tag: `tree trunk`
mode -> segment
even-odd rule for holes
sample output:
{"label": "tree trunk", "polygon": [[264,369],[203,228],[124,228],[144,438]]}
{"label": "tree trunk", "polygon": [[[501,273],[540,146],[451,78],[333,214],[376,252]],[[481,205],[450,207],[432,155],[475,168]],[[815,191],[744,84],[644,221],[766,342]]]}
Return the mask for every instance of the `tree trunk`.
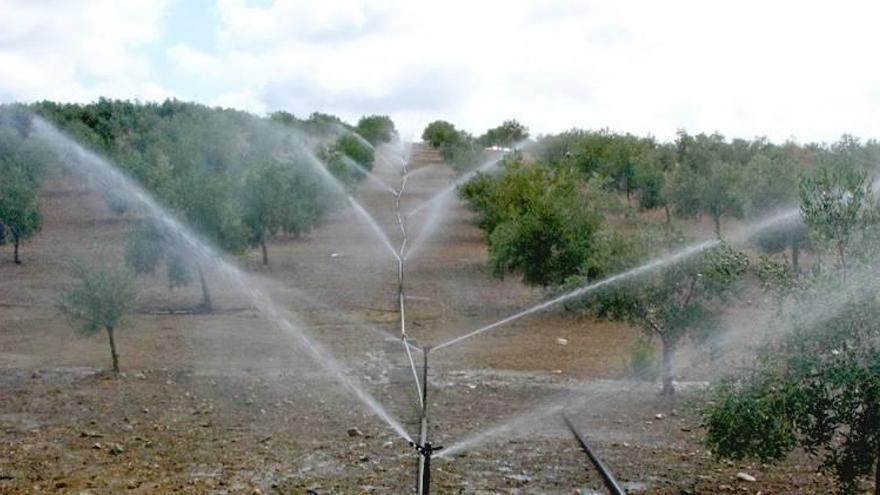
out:
{"label": "tree trunk", "polygon": [[720,216],[716,216],[715,218],[714,216],[715,231],[717,239],[721,240],[721,229]]}
{"label": "tree trunk", "polygon": [[664,205],[665,215],[666,213],[666,222],[667,224],[671,224],[671,214],[669,205],[667,204],[668,205]]}
{"label": "tree trunk", "polygon": [[798,240],[794,240],[791,246],[792,266],[792,271],[796,276],[799,272],[799,263],[800,247],[800,243]]}
{"label": "tree trunk", "polygon": [[842,270],[844,283],[847,279],[847,267],[845,253],[843,244],[838,244],[837,248],[839,260]]}
{"label": "tree trunk", "polygon": [[263,265],[268,265],[268,256],[266,242],[266,237],[264,232],[261,236],[261,240],[262,258]]}
{"label": "tree trunk", "polygon": [[113,370],[115,373],[119,373],[119,365],[118,356],[115,343],[114,336],[114,328],[109,326],[106,329],[108,334],[111,351],[112,358]]}
{"label": "tree trunk", "polygon": [[200,265],[198,268],[199,275],[202,292],[202,307],[208,312],[212,311],[213,307],[211,298],[204,273],[204,268]]}
{"label": "tree trunk", "polygon": [[14,248],[14,260],[15,264],[21,264],[21,261],[19,257],[19,248],[20,242],[17,236],[14,236],[13,240]]}
{"label": "tree trunk", "polygon": [[875,495],[880,495],[880,448],[878,448],[876,463],[875,474],[875,489],[874,491]]}
{"label": "tree trunk", "polygon": [[663,366],[662,387],[661,395],[666,396],[671,396],[675,394],[673,365],[674,351],[674,345],[665,338],[661,338]]}

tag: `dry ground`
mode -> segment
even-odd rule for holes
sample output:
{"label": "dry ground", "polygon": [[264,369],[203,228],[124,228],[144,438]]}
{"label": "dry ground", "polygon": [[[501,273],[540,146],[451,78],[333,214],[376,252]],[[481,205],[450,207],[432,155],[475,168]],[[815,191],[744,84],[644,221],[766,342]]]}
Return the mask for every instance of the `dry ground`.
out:
{"label": "dry ground", "polygon": [[[211,275],[210,281],[218,311],[207,315],[190,312],[200,299],[197,285],[171,292],[160,274],[139,279],[139,311],[118,334],[123,377],[107,375],[109,355],[104,335],[77,336],[53,308],[73,258],[108,264],[120,260],[125,230],[133,219],[115,216],[74,177],[58,177],[46,182],[41,198],[45,221],[43,233],[23,247],[24,266],[13,265],[5,247],[0,263],[0,493],[410,493],[414,483],[414,455],[410,447],[341,388],[290,338],[261,317],[237,287]],[[434,443],[448,446],[517,415],[568,397],[588,399],[570,414],[628,488],[649,493],[828,493],[831,484],[800,456],[782,466],[717,463],[700,444],[698,421],[687,402],[699,394],[686,390],[676,405],[658,399],[655,385],[625,380],[627,357],[637,331],[552,310],[527,318],[432,355],[430,401]],[[397,332],[396,261],[349,208],[312,233],[295,239],[281,239],[269,245],[270,267],[261,266],[256,252],[238,259],[279,302],[299,315],[299,327],[327,346],[382,404],[414,434],[414,387],[402,368],[402,350],[381,332]],[[427,239],[406,266],[409,332],[419,345],[434,345],[544,300],[547,295],[512,278],[500,281],[489,276],[484,238],[461,203],[452,197],[433,233],[421,231],[427,220],[414,217],[409,222],[412,239]],[[462,458],[435,461],[435,493],[568,493],[601,489],[600,482],[555,414],[516,422],[504,434],[465,451]],[[433,151],[416,146],[403,204],[406,211],[447,186],[454,176]],[[375,215],[395,246],[400,242],[389,193],[365,181],[357,197]],[[710,364],[682,360],[684,380],[699,381],[709,376]],[[395,188],[401,181],[392,160],[379,160],[376,174]],[[738,470],[758,477],[756,484],[735,480]]]}

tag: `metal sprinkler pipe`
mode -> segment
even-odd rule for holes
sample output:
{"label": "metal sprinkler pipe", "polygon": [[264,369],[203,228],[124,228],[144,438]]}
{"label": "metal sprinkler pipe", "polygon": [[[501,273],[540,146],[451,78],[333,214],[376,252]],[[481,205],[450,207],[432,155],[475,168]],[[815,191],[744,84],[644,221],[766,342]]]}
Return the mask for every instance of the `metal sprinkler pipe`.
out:
{"label": "metal sprinkler pipe", "polygon": [[442,447],[433,447],[429,440],[428,407],[427,392],[428,394],[428,356],[430,351],[430,347],[423,348],[422,389],[422,408],[419,439],[419,444],[413,444],[420,456],[418,465],[417,484],[417,493],[420,495],[428,495],[430,492],[430,461],[434,453],[442,449]]}
{"label": "metal sprinkler pipe", "polygon": [[600,474],[606,487],[612,495],[626,495],[625,490],[619,484],[614,476],[604,463],[597,456],[590,447],[585,438],[575,427],[568,417],[563,412],[562,417],[566,425],[572,433],[593,465]]}

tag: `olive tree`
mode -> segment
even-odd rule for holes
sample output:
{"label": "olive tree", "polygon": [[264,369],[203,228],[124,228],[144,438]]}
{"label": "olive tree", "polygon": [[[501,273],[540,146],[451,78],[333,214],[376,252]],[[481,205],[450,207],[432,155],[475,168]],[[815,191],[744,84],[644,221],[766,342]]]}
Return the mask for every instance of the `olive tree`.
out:
{"label": "olive tree", "polygon": [[59,310],[70,319],[71,323],[84,334],[92,334],[102,329],[107,332],[111,352],[113,371],[119,373],[119,360],[114,333],[124,322],[125,316],[132,310],[136,296],[132,272],[127,269],[112,266],[88,267],[84,265],[75,265],[73,271],[77,283],[64,291],[58,306]]}
{"label": "olive tree", "polygon": [[[774,153],[759,153],[753,156],[744,170],[744,180],[747,187],[741,188],[744,198],[746,217],[753,221],[761,221],[773,215],[779,215],[795,207],[799,199],[799,164],[784,150],[778,150]],[[789,249],[793,273],[800,273],[800,255],[802,250],[810,247],[808,230],[801,217],[797,216],[755,232],[749,239],[765,252],[776,253]]]}
{"label": "olive tree", "polygon": [[584,186],[578,173],[568,168],[551,169],[542,165],[514,162],[507,165],[507,173],[502,177],[494,178],[481,174],[463,187],[460,193],[478,213],[478,223],[488,234],[490,261],[495,275],[501,277],[508,273],[519,273],[526,284],[546,287],[563,284],[569,277],[579,275],[595,275],[600,266],[599,255],[604,252],[599,246],[603,238],[600,234],[603,218],[594,189]]}
{"label": "olive tree", "polygon": [[362,117],[358,122],[355,128],[355,131],[374,146],[392,141],[397,135],[394,123],[391,118],[385,115],[372,115]]}
{"label": "olive tree", "polygon": [[42,219],[38,204],[36,186],[18,167],[5,167],[0,182],[0,241],[9,238],[13,245],[13,259],[16,264],[21,264],[19,253],[21,242],[32,237],[42,229]]}
{"label": "olive tree", "polygon": [[496,146],[508,148],[524,140],[529,137],[529,133],[528,128],[516,120],[512,119],[504,121],[501,125],[488,130],[477,139],[482,145],[487,147]]}
{"label": "olive tree", "polygon": [[662,395],[674,395],[674,357],[676,349],[684,339],[689,338],[697,343],[710,342],[712,337],[722,329],[721,322],[725,302],[734,290],[749,264],[747,257],[727,244],[721,243],[713,246],[703,253],[680,261],[661,270],[634,277],[603,287],[587,297],[584,303],[595,314],[601,318],[629,323],[639,328],[652,338],[658,338],[662,345]]}

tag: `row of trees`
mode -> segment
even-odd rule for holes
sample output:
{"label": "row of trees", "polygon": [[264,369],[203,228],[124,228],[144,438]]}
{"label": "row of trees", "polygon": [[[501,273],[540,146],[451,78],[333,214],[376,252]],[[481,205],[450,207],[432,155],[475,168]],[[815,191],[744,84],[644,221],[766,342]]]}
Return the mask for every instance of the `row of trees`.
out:
{"label": "row of trees", "polygon": [[[374,163],[373,147],[397,137],[393,122],[386,116],[365,116],[354,127],[331,115],[315,113],[303,120],[283,111],[265,119],[246,113],[169,100],[161,104],[103,100],[87,105],[44,102],[24,107],[3,107],[0,111],[6,122],[0,130],[0,152],[0,162],[5,169],[23,170],[30,182],[5,172],[0,183],[0,220],[3,232],[16,243],[39,228],[39,210],[36,205],[37,173],[52,154],[44,141],[22,137],[30,127],[30,114],[36,113],[59,127],[76,140],[107,157],[156,197],[161,204],[180,217],[208,242],[227,253],[240,254],[250,247],[259,247],[264,265],[269,263],[267,240],[278,235],[298,235],[311,229],[336,207],[343,204],[339,188],[326,182],[317,167],[326,167],[345,187],[352,187]],[[187,284],[198,274],[202,287],[204,308],[212,306],[203,268],[175,234],[147,219],[139,220],[124,192],[101,191],[110,207],[120,215],[133,215],[132,228],[126,243],[126,259],[135,273],[151,273],[164,264],[171,288]]]}
{"label": "row of trees", "polygon": [[[687,340],[699,348],[719,351],[727,307],[749,280],[758,280],[773,300],[776,317],[768,327],[769,341],[761,349],[753,371],[722,382],[705,412],[709,444],[718,455],[777,460],[797,446],[824,458],[823,467],[837,476],[843,491],[850,494],[873,467],[880,487],[880,360],[880,307],[876,295],[879,208],[871,195],[867,172],[873,169],[880,148],[873,140],[863,144],[848,136],[829,146],[767,143],[764,139],[728,141],[718,135],[679,135],[675,143],[658,143],[652,139],[601,132],[572,131],[539,139],[534,160],[511,156],[497,175],[480,174],[459,191],[477,213],[477,222],[486,232],[494,274],[519,273],[525,283],[563,292],[668,256],[675,261],[658,270],[637,270],[633,275],[593,291],[567,306],[607,319],[630,323],[661,344],[662,394],[674,393],[674,350]],[[729,243],[721,242],[690,256],[676,257],[687,241],[676,218],[710,217],[720,240],[723,218],[744,217],[762,225],[749,239],[766,254],[756,263]],[[619,215],[637,209],[665,208],[666,222],[652,222]],[[799,262],[801,249],[813,250],[808,271]],[[792,254],[771,257],[788,248]]]}
{"label": "row of trees", "polygon": [[516,120],[507,120],[497,127],[489,129],[486,133],[476,138],[464,130],[459,130],[452,124],[443,120],[437,120],[427,125],[421,137],[423,141],[438,149],[445,160],[458,171],[464,171],[473,168],[486,158],[485,148],[510,148],[523,141],[529,137],[528,129]]}

